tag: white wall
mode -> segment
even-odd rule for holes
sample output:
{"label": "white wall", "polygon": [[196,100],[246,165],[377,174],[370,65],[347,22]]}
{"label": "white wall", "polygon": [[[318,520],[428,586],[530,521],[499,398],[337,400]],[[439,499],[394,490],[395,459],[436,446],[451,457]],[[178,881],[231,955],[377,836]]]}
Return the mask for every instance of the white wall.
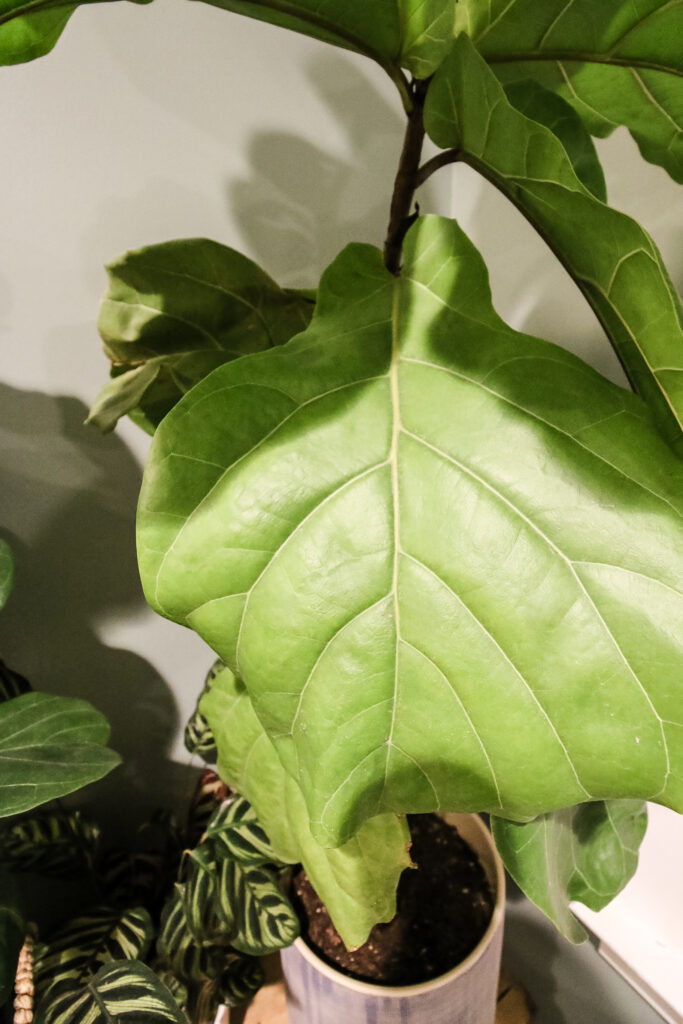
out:
{"label": "white wall", "polygon": [[[0,653],[41,688],[88,697],[112,720],[115,744],[128,763],[108,784],[106,801],[116,804],[125,785],[127,807],[167,801],[188,779],[180,733],[212,655],[194,635],[152,615],[142,599],[134,560],[134,513],[147,439],[127,422],[107,439],[80,424],[107,374],[95,327],[104,263],[129,248],[177,237],[205,235],[247,251],[285,285],[313,284],[324,266],[348,240],[383,241],[392,179],[402,137],[401,107],[382,71],[360,58],[200,4],[168,0],[143,7],[122,3],[79,9],[52,54],[36,62],[0,71],[0,121],[3,143],[0,164],[0,526],[15,549],[18,577],[15,594],[0,620]],[[449,212],[451,205],[490,263],[497,307],[515,325],[566,344],[619,380],[618,365],[583,299],[522,218],[466,168],[458,168],[424,190],[422,209]],[[683,218],[674,187],[665,174],[642,163],[628,137],[619,135],[603,145],[612,202],[638,216],[657,238],[679,285],[683,276],[680,241]]]}

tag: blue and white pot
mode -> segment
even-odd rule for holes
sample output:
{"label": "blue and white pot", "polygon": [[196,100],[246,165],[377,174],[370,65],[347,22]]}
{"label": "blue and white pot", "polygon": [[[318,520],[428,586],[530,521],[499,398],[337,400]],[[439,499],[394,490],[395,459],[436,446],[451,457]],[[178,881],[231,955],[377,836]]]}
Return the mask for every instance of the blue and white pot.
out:
{"label": "blue and white pot", "polygon": [[300,938],[281,954],[286,984],[289,1024],[495,1024],[497,994],[502,944],[505,896],[505,877],[502,863],[489,832],[479,817],[474,815],[446,814],[444,819],[457,826],[460,833],[478,855],[495,896],[494,911],[487,930],[477,946],[464,961],[444,975],[422,984],[399,987],[380,986],[354,980],[338,972],[319,959]]}

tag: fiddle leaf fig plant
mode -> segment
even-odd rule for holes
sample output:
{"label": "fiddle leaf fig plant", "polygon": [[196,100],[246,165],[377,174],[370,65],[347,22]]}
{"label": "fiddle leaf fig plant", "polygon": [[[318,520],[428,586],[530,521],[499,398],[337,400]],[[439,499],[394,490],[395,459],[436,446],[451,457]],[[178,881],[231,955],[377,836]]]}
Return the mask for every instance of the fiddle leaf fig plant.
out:
{"label": "fiddle leaf fig plant", "polygon": [[[363,943],[372,925],[394,915],[397,878],[409,860],[405,814],[452,810],[490,813],[498,846],[517,881],[570,939],[581,937],[568,903],[603,906],[632,876],[648,799],[683,812],[683,441],[683,334],[680,303],[655,243],[633,219],[607,206],[605,180],[591,137],[627,126],[645,157],[683,181],[681,0],[545,0],[210,0],[216,6],[355,51],[375,61],[394,82],[407,119],[382,248],[351,242],[324,273],[315,293],[286,293],[241,255],[204,240],[180,240],[131,253],[113,264],[100,324],[113,375],[90,418],[107,430],[126,412],[154,434],[137,514],[139,565],[146,597],[157,611],[201,635],[224,662],[201,700],[196,727],[209,723],[222,777],[249,800],[279,863],[302,863],[348,945]],[[453,163],[464,162],[502,192],[536,229],[587,299],[634,390],[620,388],[559,346],[511,329],[495,311],[483,258],[452,218],[419,215],[414,195],[432,174]],[[423,161],[426,135],[440,151]],[[514,260],[515,238],[504,240]]]}

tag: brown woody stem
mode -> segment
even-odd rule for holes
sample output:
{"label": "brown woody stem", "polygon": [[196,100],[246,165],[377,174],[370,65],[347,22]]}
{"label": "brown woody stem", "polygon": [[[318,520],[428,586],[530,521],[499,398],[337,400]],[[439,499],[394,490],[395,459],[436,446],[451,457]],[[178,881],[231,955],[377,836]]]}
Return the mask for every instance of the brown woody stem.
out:
{"label": "brown woody stem", "polygon": [[425,133],[423,115],[428,80],[420,80],[411,85],[413,102],[412,109],[409,113],[403,148],[395,181],[391,205],[389,226],[384,248],[384,264],[393,275],[398,275],[400,271],[403,240],[407,231],[415,219],[417,214],[411,214],[411,207],[415,191],[419,184],[418,175]]}

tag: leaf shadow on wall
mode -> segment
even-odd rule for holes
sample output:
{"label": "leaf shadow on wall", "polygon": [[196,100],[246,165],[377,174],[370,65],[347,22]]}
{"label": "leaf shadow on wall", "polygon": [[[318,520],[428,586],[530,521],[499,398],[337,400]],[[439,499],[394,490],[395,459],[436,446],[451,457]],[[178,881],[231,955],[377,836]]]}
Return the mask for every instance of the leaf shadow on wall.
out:
{"label": "leaf shadow on wall", "polygon": [[88,410],[77,398],[22,391],[0,384],[0,530],[12,548],[15,561],[15,587],[0,617],[0,654],[9,665],[29,678],[34,689],[87,699],[106,716],[112,727],[111,746],[123,756],[123,764],[106,779],[88,788],[79,801],[117,833],[130,833],[156,806],[168,806],[179,793],[188,794],[197,770],[168,761],[168,750],[178,728],[177,706],[167,685],[151,665],[134,652],[109,647],[97,636],[97,624],[105,615],[126,614],[144,606],[136,563],[134,518],[141,473],[135,459],[116,434],[104,437],[82,425]]}
{"label": "leaf shadow on wall", "polygon": [[[347,152],[343,157],[289,133],[261,132],[251,138],[248,155],[252,170],[252,178],[229,183],[229,200],[235,218],[252,254],[282,286],[310,287],[339,252],[352,240],[381,246],[386,233],[393,182],[402,145],[405,121],[399,102],[390,103],[376,90],[371,79],[360,74],[356,65],[331,51],[309,63],[309,76],[312,88],[330,110],[330,118],[345,129]],[[425,207],[429,207],[430,185],[420,190],[419,200]]]}

